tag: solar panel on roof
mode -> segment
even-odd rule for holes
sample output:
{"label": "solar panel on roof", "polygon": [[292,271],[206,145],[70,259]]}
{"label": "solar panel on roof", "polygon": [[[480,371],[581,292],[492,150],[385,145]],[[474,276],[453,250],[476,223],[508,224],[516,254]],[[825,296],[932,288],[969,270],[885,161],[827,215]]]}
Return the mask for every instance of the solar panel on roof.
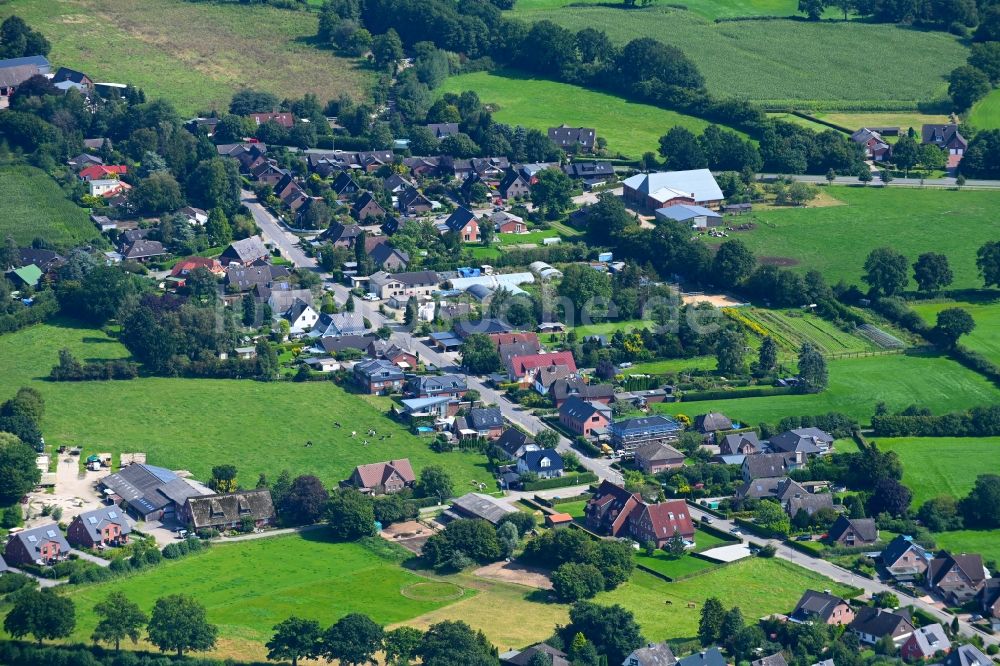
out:
{"label": "solar panel on roof", "polygon": [[116,511],[109,511],[108,516],[113,519],[118,517],[118,515]]}
{"label": "solar panel on roof", "polygon": [[53,530],[47,530],[46,535],[51,538],[55,538],[58,534]]}
{"label": "solar panel on roof", "polygon": [[29,535],[27,538],[29,542],[33,543],[37,541],[37,538],[33,535]]}
{"label": "solar panel on roof", "polygon": [[97,520],[95,517],[91,516],[92,517],[88,517],[88,522],[93,525],[96,524],[97,524]]}

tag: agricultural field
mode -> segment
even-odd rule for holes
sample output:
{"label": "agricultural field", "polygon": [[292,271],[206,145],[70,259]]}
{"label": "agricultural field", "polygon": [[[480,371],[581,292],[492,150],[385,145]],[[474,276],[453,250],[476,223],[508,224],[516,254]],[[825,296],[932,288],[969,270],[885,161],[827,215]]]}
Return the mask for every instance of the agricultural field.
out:
{"label": "agricultural field", "polygon": [[[919,133],[923,124],[941,124],[949,122],[949,116],[944,114],[927,114],[916,112],[888,112],[848,113],[821,112],[814,114],[819,118],[848,128],[857,129],[864,127],[899,127],[902,133],[912,128]],[[888,141],[893,141],[893,137],[887,137]]]}
{"label": "agricultural field", "polygon": [[852,590],[808,570],[778,559],[751,558],[684,581],[668,583],[648,573],[636,571],[628,582],[613,591],[599,594],[594,601],[604,605],[619,604],[632,611],[647,637],[656,640],[680,640],[695,638],[702,604],[710,595],[719,598],[725,607],[739,606],[747,621],[772,613],[786,613],[793,608],[805,589],[829,590],[838,595],[850,595]]}
{"label": "agricultural field", "polygon": [[[863,109],[877,104],[880,109],[916,110],[918,103],[945,98],[949,72],[966,61],[967,51],[958,38],[944,33],[920,31],[901,26],[855,22],[807,22],[782,19],[759,21],[713,23],[712,10],[704,11],[707,15],[663,5],[629,10],[603,5],[587,5],[528,12],[523,17],[534,21],[547,19],[573,30],[596,26],[606,31],[612,40],[622,44],[639,37],[650,37],[681,48],[698,66],[710,91],[722,97],[744,97],[760,103],[827,110]],[[843,48],[845,44],[865,44],[865,57],[859,59],[855,50]],[[869,83],[877,78],[878,87]]]}
{"label": "agricultural field", "polygon": [[438,90],[439,94],[474,90],[485,103],[497,107],[493,117],[499,122],[542,130],[563,124],[596,128],[599,137],[607,138],[609,151],[637,158],[645,152],[658,150],[658,139],[672,126],[681,125],[697,133],[710,124],[706,121],[649,105],[627,101],[620,97],[568,84],[536,78],[509,69],[495,72],[480,72],[449,77]]}
{"label": "agricultural field", "polygon": [[[822,191],[841,201],[845,205],[761,210],[738,218],[742,222],[754,222],[758,228],[736,235],[765,263],[776,263],[804,273],[812,269],[820,270],[831,285],[841,280],[859,285],[868,251],[888,244],[914,262],[921,253],[933,251],[945,254],[948,258],[955,277],[953,288],[963,289],[983,286],[975,263],[976,252],[981,245],[995,238],[995,212],[1000,204],[1000,193],[985,191],[960,191],[936,189],[836,187],[822,187]],[[911,280],[910,289],[917,287]]]}
{"label": "agricultural field", "polygon": [[974,438],[944,438],[885,438],[876,440],[881,449],[895,451],[899,456],[903,466],[903,483],[913,491],[913,508],[917,507],[928,499],[942,495],[950,495],[958,499],[968,494],[978,474],[1000,474],[1000,437]]}
{"label": "agricultural field", "polygon": [[[157,597],[180,592],[194,597],[207,608],[207,620],[220,626],[220,642],[213,656],[264,659],[264,644],[270,637],[274,625],[292,615],[318,620],[324,628],[350,612],[365,613],[381,624],[401,623],[444,607],[458,599],[475,597],[475,591],[449,582],[433,582],[404,568],[401,563],[412,554],[376,537],[367,542],[333,543],[323,536],[323,529],[295,535],[268,538],[233,544],[215,544],[209,551],[162,563],[153,569],[111,582],[66,589],[77,607],[77,625],[72,639],[87,643],[98,619],[91,609],[112,591],[121,591],[149,613]],[[267,584],[259,584],[265,575]]]}
{"label": "agricultural field", "polygon": [[753,332],[758,334],[762,331],[773,338],[780,348],[787,353],[795,355],[805,342],[809,342],[825,355],[831,355],[866,352],[877,348],[872,342],[858,335],[843,331],[831,323],[814,314],[795,310],[776,310],[757,308],[740,308],[726,311],[729,316]]}
{"label": "agricultural field", "polygon": [[311,40],[316,31],[316,14],[283,10],[260,4],[249,6],[244,3],[194,3],[183,0],[158,0],[153,12],[146,0],[121,0],[110,4],[96,0],[14,0],[0,4],[0,20],[16,13],[48,38],[53,47],[49,57],[54,64],[82,70],[95,80],[131,83],[144,89],[149,97],[167,97],[183,115],[227,107],[233,91],[249,87],[269,91],[281,97],[300,97],[307,92],[316,93],[322,102],[346,93],[358,99],[365,97],[373,75],[355,60],[339,58],[312,45]]}
{"label": "agricultural field", "polygon": [[949,532],[935,533],[934,538],[938,547],[957,553],[980,553],[985,561],[1000,562],[1000,530],[960,530]]}
{"label": "agricultural field", "polygon": [[836,359],[829,362],[829,387],[821,393],[810,395],[802,394],[658,404],[653,407],[657,412],[693,416],[713,411],[721,411],[733,419],[745,423],[776,422],[789,415],[814,415],[832,411],[841,412],[856,418],[863,424],[868,424],[878,401],[885,401],[890,410],[900,410],[912,404],[928,407],[936,414],[996,403],[1000,398],[1000,390],[981,376],[943,356],[894,354],[871,357]]}
{"label": "agricultural field", "polygon": [[84,241],[96,240],[99,236],[96,227],[90,221],[87,212],[68,199],[55,181],[42,170],[24,164],[0,166],[0,239],[11,237],[20,245],[29,245],[34,238],[42,237],[58,246],[70,247]]}
{"label": "agricultural field", "polygon": [[957,307],[967,310],[973,317],[976,323],[976,328],[970,333],[961,338],[962,344],[982,354],[995,363],[1000,364],[1000,300],[971,302],[965,301],[957,302],[953,301],[929,303],[911,302],[911,308],[919,314],[929,323],[933,325],[939,312],[945,309]]}
{"label": "agricultural field", "polygon": [[[83,446],[85,455],[98,452],[146,451],[150,464],[191,471],[196,478],[208,480],[213,465],[236,464],[244,485],[252,485],[261,472],[272,478],[285,468],[294,475],[310,473],[330,486],[347,477],[356,465],[394,458],[409,457],[418,476],[424,466],[441,465],[451,474],[457,492],[471,487],[472,481],[490,481],[483,455],[457,452],[442,454],[431,452],[428,441],[411,434],[402,426],[386,417],[387,399],[349,394],[331,382],[270,383],[242,380],[143,378],[129,381],[56,383],[44,381],[62,348],[68,348],[81,360],[121,358],[128,354],[124,347],[101,332],[65,319],[0,336],[0,401],[25,384],[37,388],[47,401],[42,430],[49,445]],[[378,431],[368,447],[349,435],[350,431],[365,432],[369,427]],[[343,428],[334,428],[335,419],[343,423]]]}
{"label": "agricultural field", "polygon": [[1000,128],[1000,90],[993,90],[984,98],[975,104],[970,112],[968,120],[972,125],[978,129],[996,129]]}
{"label": "agricultural field", "polygon": [[[797,16],[797,3],[792,0],[693,0],[682,3],[688,11],[708,19],[756,16]],[[574,8],[592,4],[596,5],[605,4],[598,0],[519,0],[511,13],[523,18],[531,18],[531,13],[567,8]],[[827,8],[824,12],[824,18],[842,18],[842,13],[834,8]]]}

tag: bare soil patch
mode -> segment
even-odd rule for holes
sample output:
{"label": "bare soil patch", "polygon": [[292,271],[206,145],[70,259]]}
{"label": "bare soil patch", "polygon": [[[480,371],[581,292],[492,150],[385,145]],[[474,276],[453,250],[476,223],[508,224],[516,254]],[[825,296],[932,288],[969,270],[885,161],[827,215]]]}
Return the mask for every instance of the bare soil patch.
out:
{"label": "bare soil patch", "polygon": [[519,564],[515,562],[498,562],[479,568],[473,572],[475,576],[498,581],[518,584],[544,590],[552,590],[552,584],[547,575],[543,570]]}

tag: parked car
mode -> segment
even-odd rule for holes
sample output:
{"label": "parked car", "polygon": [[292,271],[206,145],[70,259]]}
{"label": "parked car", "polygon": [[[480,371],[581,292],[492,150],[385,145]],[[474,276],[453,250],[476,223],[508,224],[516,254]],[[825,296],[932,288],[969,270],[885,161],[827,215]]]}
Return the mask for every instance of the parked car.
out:
{"label": "parked car", "polygon": [[703,515],[701,518],[701,522],[708,524],[711,524],[713,521],[712,517],[707,515]]}
{"label": "parked car", "polygon": [[365,301],[378,301],[379,297],[375,294],[370,293],[366,293],[363,297],[364,302]]}
{"label": "parked car", "polygon": [[800,535],[795,538],[796,541],[802,542],[807,541],[811,541],[813,536],[809,535]]}
{"label": "parked car", "polygon": [[735,527],[730,530],[731,535],[732,534],[738,536],[742,536],[742,532],[740,528],[739,527]]}

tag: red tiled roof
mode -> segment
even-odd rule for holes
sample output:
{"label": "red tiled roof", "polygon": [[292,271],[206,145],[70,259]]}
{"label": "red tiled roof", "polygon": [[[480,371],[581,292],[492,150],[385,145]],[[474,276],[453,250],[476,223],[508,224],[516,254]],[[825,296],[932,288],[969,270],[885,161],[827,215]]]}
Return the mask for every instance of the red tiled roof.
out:
{"label": "red tiled roof", "polygon": [[538,342],[538,338],[537,333],[531,332],[523,333],[493,333],[488,335],[497,346],[523,342]]}
{"label": "red tiled roof", "polygon": [[374,488],[381,485],[395,472],[407,483],[415,483],[415,477],[409,459],[400,459],[357,466],[356,472],[363,487],[368,488]]}
{"label": "red tiled roof", "polygon": [[170,277],[180,277],[198,268],[205,268],[214,273],[223,273],[221,265],[217,260],[206,257],[191,256],[178,262],[171,271]]}
{"label": "red tiled roof", "polygon": [[561,351],[548,354],[539,354],[516,356],[510,362],[516,376],[523,376],[527,371],[544,367],[559,365],[566,365],[573,374],[578,370],[572,352],[568,351]]}
{"label": "red tiled roof", "polygon": [[82,180],[98,180],[103,179],[109,176],[118,175],[126,175],[128,170],[126,165],[91,165],[81,170],[78,175]]}
{"label": "red tiled roof", "polygon": [[658,504],[646,505],[644,511],[648,514],[657,538],[670,538],[676,532],[685,537],[691,537],[694,533],[694,526],[686,503],[682,500],[669,500]]}
{"label": "red tiled roof", "polygon": [[250,117],[255,121],[257,125],[262,125],[271,120],[273,120],[278,124],[286,128],[291,128],[294,124],[294,116],[290,113],[282,112],[280,113],[258,113],[250,114]]}

